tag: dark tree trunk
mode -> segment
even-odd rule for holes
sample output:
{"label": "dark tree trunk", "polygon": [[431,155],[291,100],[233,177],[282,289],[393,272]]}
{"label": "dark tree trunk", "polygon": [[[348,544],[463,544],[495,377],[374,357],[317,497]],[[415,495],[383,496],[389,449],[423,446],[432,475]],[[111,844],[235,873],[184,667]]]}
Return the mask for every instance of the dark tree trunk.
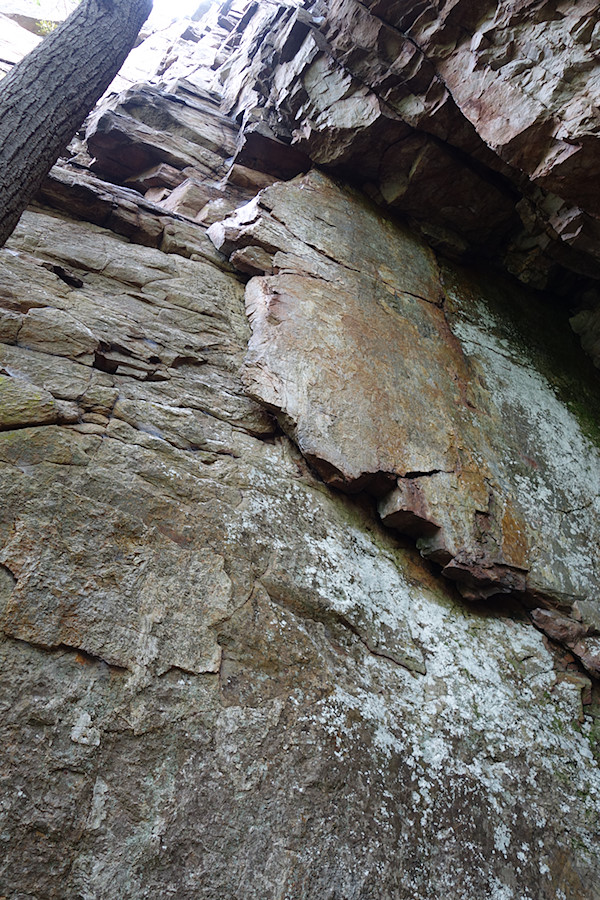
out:
{"label": "dark tree trunk", "polygon": [[0,247],[4,244],[14,229],[22,212],[37,191],[48,172],[122,65],[152,7],[152,0],[83,0],[67,19],[12,70],[0,83]]}

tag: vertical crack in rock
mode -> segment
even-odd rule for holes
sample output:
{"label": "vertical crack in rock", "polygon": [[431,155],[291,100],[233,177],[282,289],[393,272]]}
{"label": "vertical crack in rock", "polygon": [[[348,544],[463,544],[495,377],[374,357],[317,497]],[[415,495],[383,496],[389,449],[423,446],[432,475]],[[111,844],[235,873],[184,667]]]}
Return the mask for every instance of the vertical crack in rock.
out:
{"label": "vertical crack in rock", "polygon": [[0,564],[0,604],[3,608],[10,599],[17,581],[17,580],[9,568]]}

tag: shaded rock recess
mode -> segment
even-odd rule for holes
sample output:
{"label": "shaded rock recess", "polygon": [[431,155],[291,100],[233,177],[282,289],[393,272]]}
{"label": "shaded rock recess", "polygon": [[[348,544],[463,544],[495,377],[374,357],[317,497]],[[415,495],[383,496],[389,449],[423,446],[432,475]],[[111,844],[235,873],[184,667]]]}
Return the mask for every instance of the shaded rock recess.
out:
{"label": "shaded rock recess", "polygon": [[[428,2],[228,0],[202,4],[193,18],[145,35],[0,254],[0,601],[1,707],[0,896],[10,900],[146,898],[277,900],[598,900],[600,896],[600,304],[600,214],[598,134],[600,27],[593,2]],[[4,32],[2,72],[36,41],[15,13]]]}

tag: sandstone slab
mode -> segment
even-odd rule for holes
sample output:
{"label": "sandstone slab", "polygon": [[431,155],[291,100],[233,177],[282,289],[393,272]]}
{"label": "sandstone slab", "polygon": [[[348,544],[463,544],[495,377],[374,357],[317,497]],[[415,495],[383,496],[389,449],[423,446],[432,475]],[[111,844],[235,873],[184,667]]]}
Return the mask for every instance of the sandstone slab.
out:
{"label": "sandstone slab", "polygon": [[[598,499],[598,447],[586,424],[556,398],[552,384],[533,367],[538,355],[552,352],[535,344],[538,311],[530,297],[532,320],[524,338],[515,340],[512,307],[501,294],[512,290],[507,284],[494,290],[446,265],[442,274],[433,254],[422,241],[388,221],[358,197],[316,172],[291,182],[265,189],[256,201],[208,231],[219,248],[242,255],[253,250],[255,271],[263,264],[266,275],[253,278],[246,288],[246,305],[253,331],[244,376],[248,391],[275,412],[304,455],[328,483],[349,491],[367,489],[381,497],[380,510],[385,522],[418,538],[420,550],[439,564],[467,598],[487,597],[501,592],[534,593],[569,607],[577,597],[596,599],[598,565],[596,519]],[[592,396],[564,351],[554,374],[568,397],[578,390]],[[558,346],[561,336],[550,328],[547,339]]]}

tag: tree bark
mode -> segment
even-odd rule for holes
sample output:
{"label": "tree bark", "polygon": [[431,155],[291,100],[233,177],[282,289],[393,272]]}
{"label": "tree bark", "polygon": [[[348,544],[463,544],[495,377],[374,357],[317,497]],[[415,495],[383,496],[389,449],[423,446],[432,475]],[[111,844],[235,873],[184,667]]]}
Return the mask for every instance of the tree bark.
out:
{"label": "tree bark", "polygon": [[0,247],[4,244],[14,229],[22,212],[38,190],[50,169],[120,68],[132,47],[140,29],[152,9],[152,0],[83,0],[67,19],[12,70],[0,83]]}

